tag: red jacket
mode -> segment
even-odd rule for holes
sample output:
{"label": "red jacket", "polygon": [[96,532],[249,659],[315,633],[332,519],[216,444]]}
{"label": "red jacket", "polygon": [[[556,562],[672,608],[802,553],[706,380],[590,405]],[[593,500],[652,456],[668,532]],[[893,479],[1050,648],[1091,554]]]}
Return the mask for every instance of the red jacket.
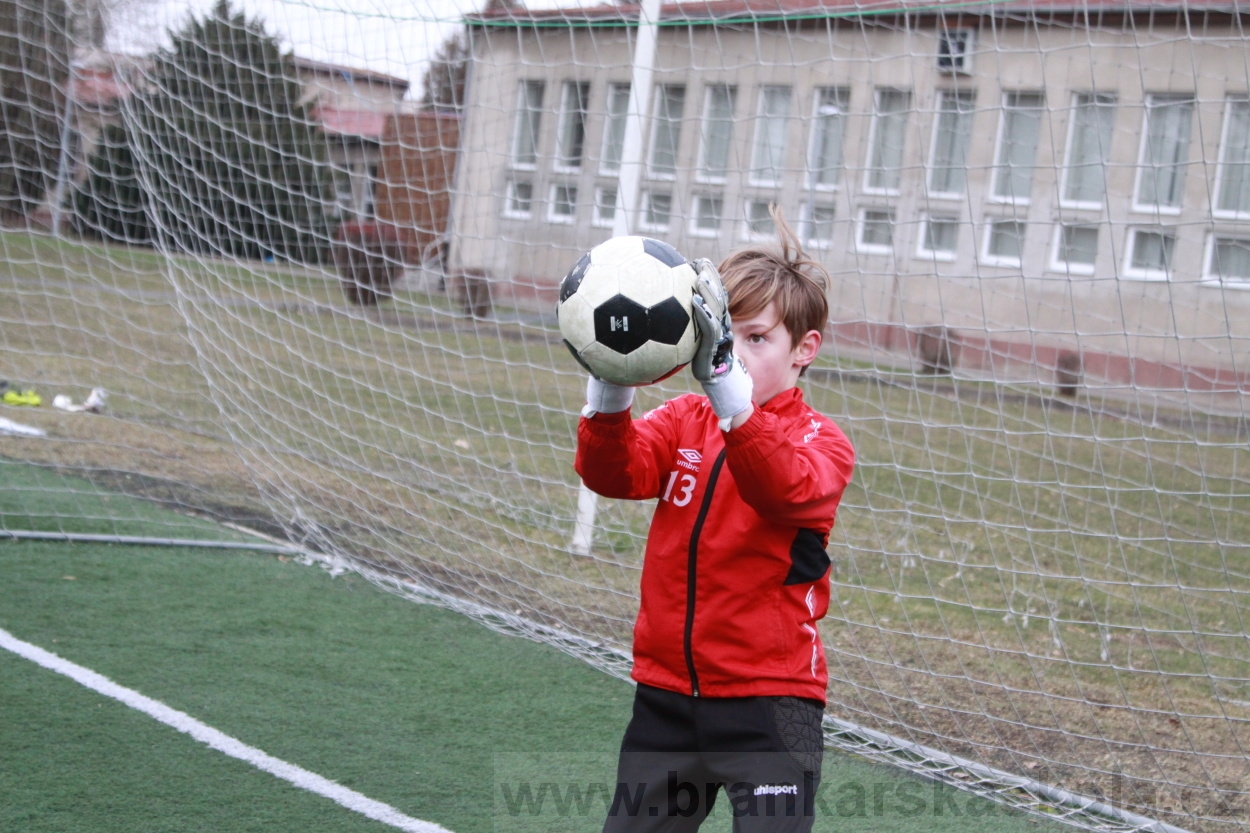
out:
{"label": "red jacket", "polygon": [[650,685],[695,696],[724,697],[787,695],[825,701],[827,678],[824,651],[815,625],[828,611],[830,561],[825,549],[840,499],[851,478],[855,454],[849,440],[831,420],[810,410],[797,387],[776,396],[734,431],[723,434],[705,396],[681,395],[634,421],[627,412],[580,420],[575,468],[588,488],[605,497],[640,500],[658,498],[644,556],[640,609],[634,631],[634,680]]}

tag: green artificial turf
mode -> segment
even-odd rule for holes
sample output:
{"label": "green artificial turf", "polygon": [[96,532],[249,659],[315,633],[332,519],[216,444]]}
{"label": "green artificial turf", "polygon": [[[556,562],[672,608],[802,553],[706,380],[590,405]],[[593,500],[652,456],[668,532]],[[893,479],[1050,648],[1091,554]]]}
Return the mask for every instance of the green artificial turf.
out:
{"label": "green artificial turf", "polygon": [[[0,544],[0,628],[134,689],[259,749],[457,833],[481,831],[595,831],[603,821],[603,792],[612,782],[616,747],[629,715],[632,687],[550,647],[494,632],[460,615],[390,595],[352,574],[337,576],[287,559],[238,551],[24,542]],[[342,831],[390,829],[212,750],[148,717],[5,651],[0,653],[0,831],[213,831]],[[817,831],[967,832],[1036,829],[1038,822],[959,792],[833,752],[827,754]],[[724,798],[707,830],[730,829]],[[135,506],[130,518],[152,511]]]}

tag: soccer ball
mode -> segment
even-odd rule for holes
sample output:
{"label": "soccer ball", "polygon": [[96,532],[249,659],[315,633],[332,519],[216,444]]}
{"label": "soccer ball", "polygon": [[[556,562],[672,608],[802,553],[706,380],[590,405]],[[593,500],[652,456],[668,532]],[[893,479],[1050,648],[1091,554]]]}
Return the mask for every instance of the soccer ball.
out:
{"label": "soccer ball", "polygon": [[593,375],[612,384],[635,386],[651,384],[672,375],[693,358],[698,340],[698,330],[690,314],[697,275],[692,265],[670,244],[640,236],[623,236],[607,240],[582,256],[561,282],[556,315],[565,344],[578,362]]}

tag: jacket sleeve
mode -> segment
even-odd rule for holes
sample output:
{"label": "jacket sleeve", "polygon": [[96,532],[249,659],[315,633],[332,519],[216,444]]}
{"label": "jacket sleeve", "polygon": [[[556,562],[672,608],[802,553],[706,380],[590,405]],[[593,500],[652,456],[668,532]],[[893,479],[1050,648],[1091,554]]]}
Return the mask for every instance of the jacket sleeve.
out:
{"label": "jacket sleeve", "polygon": [[675,413],[680,408],[673,402],[668,402],[639,419],[631,419],[629,411],[618,414],[598,414],[591,418],[582,417],[578,424],[577,445],[574,467],[588,488],[601,496],[622,499],[642,500],[658,497],[660,490],[660,480],[670,467],[675,453],[679,420]]}
{"label": "jacket sleeve", "polygon": [[796,437],[788,436],[775,415],[756,409],[745,424],[726,434],[726,460],[742,499],[763,517],[774,522],[826,531],[831,528],[844,490],[850,482],[855,462],[855,452],[849,440],[833,422],[822,417],[812,423],[809,431]]}

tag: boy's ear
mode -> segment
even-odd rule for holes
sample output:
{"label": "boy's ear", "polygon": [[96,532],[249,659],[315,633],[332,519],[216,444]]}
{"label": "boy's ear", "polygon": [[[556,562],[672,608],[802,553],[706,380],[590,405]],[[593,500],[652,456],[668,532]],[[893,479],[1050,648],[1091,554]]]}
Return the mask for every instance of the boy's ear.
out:
{"label": "boy's ear", "polygon": [[809,330],[799,341],[795,351],[794,365],[800,367],[805,367],[811,364],[817,356],[822,342],[822,334],[816,330]]}

